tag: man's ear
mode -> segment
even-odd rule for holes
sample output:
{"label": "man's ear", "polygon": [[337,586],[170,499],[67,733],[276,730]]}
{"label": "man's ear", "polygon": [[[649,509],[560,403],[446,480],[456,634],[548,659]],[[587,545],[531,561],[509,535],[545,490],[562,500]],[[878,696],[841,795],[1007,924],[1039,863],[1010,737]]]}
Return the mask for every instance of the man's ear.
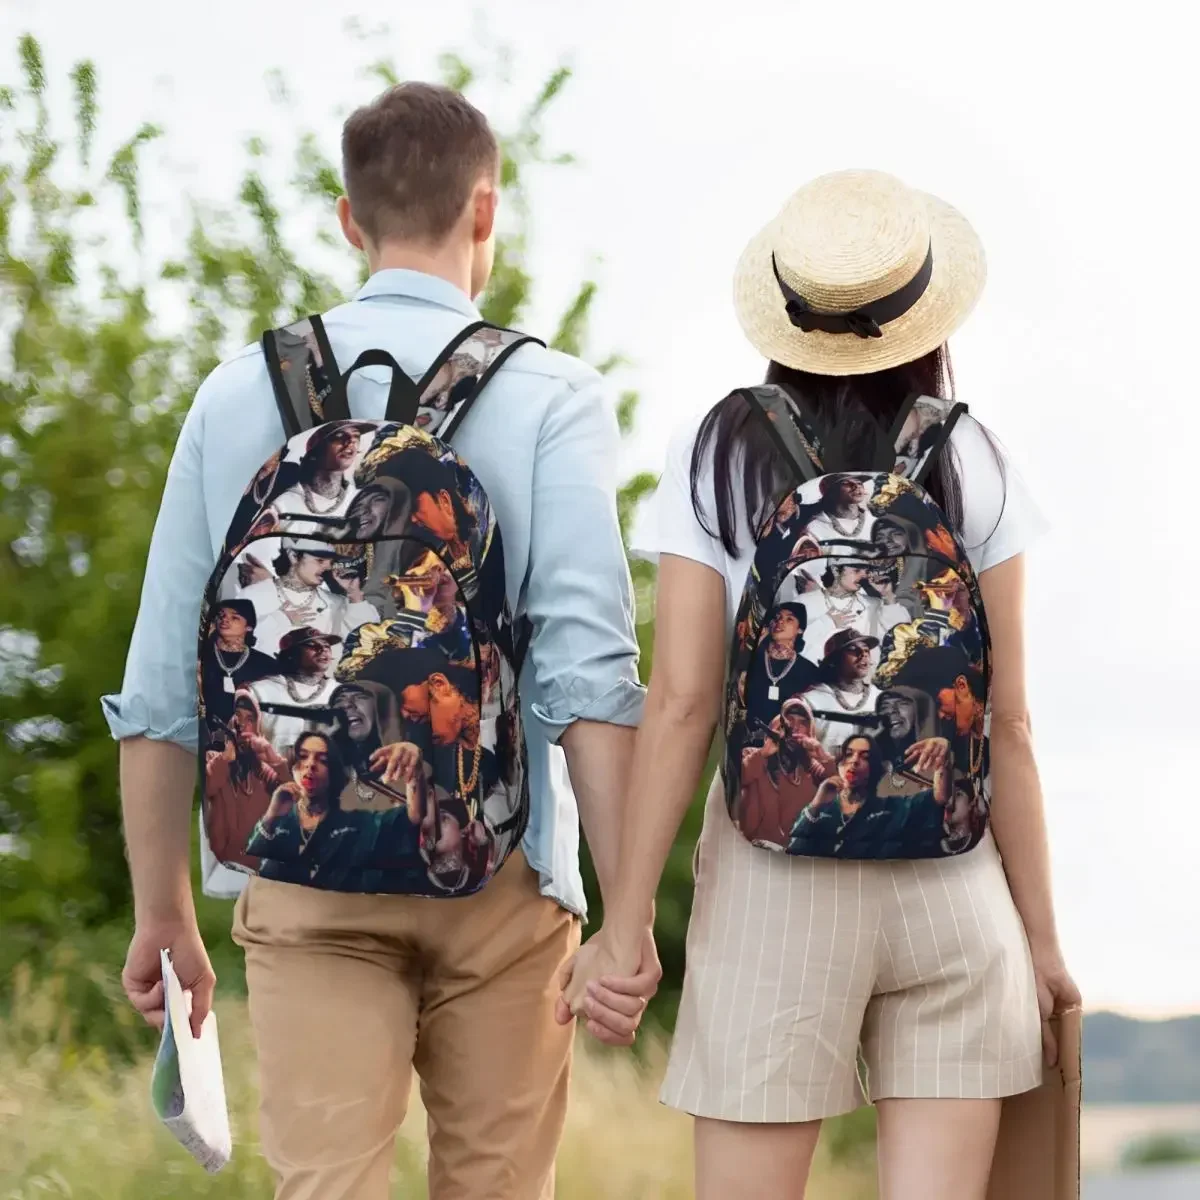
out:
{"label": "man's ear", "polygon": [[360,251],[365,251],[365,240],[361,229],[354,219],[347,196],[343,194],[336,200],[336,212],[344,237],[351,246]]}
{"label": "man's ear", "polygon": [[473,193],[472,200],[474,225],[473,226],[473,239],[476,244],[486,243],[493,235],[495,224],[495,219],[499,201],[499,192],[497,182],[489,176],[480,179]]}

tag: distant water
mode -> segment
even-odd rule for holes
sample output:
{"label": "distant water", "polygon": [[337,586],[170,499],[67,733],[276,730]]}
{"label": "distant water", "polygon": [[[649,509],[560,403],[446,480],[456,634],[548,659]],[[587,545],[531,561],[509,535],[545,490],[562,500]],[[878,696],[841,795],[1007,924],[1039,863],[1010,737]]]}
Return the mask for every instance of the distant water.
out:
{"label": "distant water", "polygon": [[[1200,1106],[1170,1105],[1115,1106],[1103,1105],[1085,1105],[1081,1115],[1081,1155],[1084,1174],[1106,1175],[1119,1169],[1121,1154],[1129,1144],[1157,1134],[1175,1134],[1196,1136],[1200,1131]],[[1200,1187],[1187,1193],[1188,1200],[1200,1200]],[[1137,1193],[1115,1193],[1123,1197]],[[1104,1200],[1104,1193],[1100,1193],[1100,1200]]]}
{"label": "distant water", "polygon": [[1165,1167],[1147,1169],[1109,1177],[1085,1178],[1082,1189],[1082,1200],[1197,1200],[1200,1196],[1200,1167]]}

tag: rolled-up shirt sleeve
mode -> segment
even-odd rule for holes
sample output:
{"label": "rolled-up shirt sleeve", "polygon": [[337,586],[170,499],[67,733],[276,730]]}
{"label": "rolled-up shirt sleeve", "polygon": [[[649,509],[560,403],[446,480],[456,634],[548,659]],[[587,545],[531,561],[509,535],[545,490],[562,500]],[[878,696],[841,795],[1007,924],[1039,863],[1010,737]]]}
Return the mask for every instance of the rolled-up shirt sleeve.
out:
{"label": "rolled-up shirt sleeve", "polygon": [[531,711],[553,742],[576,720],[587,720],[635,727],[640,722],[644,698],[637,671],[638,657],[632,585],[619,525],[616,503],[620,441],[614,403],[599,375],[593,381],[567,388],[551,403],[544,418],[534,466],[529,567],[526,589],[526,612],[535,627],[529,653],[537,690]]}
{"label": "rolled-up shirt sleeve", "polygon": [[198,740],[197,695],[197,631],[204,590],[216,562],[205,507],[201,461],[204,384],[184,421],[171,462],[149,550],[138,615],[129,649],[121,692],[102,697],[102,706],[114,739],[141,737],[174,742],[195,752]]}

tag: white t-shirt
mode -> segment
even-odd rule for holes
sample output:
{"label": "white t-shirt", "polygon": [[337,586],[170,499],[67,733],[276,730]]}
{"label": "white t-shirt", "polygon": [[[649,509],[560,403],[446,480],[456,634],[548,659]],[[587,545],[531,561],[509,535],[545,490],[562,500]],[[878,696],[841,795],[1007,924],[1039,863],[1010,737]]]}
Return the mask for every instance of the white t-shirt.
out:
{"label": "white t-shirt", "polygon": [[[738,555],[728,555],[720,541],[717,524],[711,450],[704,463],[697,491],[711,534],[698,522],[692,503],[690,473],[692,451],[703,414],[692,417],[671,439],[661,481],[640,520],[633,552],[654,562],[663,553],[684,557],[709,566],[724,576],[727,594],[727,618],[730,634],[756,549],[741,499],[741,481],[735,466],[732,480],[738,528]],[[964,415],[957,423],[950,438],[961,480],[964,516],[962,533],[969,559],[978,574],[1024,551],[1049,526],[1022,479],[1000,447],[994,448],[974,418]],[[998,452],[1004,465],[1002,473],[996,456]]]}

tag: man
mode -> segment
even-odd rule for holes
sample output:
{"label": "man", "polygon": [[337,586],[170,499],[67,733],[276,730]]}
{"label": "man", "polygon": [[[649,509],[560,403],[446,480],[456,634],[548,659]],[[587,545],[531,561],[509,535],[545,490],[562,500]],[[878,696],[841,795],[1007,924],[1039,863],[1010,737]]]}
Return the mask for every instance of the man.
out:
{"label": "man", "polygon": [[380,620],[378,609],[363,596],[362,577],[345,568],[339,576],[340,594],[330,589],[328,579],[338,554],[331,544],[311,538],[286,536],[281,539],[281,549],[274,561],[275,574],[252,584],[241,591],[241,596],[253,603],[259,616],[261,640],[265,650],[274,654],[289,630],[295,627],[314,627],[326,634],[336,635],[339,642],[352,630],[361,624]]}
{"label": "man", "polygon": [[[871,570],[866,563],[855,560],[844,562],[837,558],[830,560],[821,580],[819,589],[809,591],[798,597],[808,613],[807,642],[809,646],[822,647],[828,639],[840,630],[851,629],[863,634],[880,638],[893,626],[908,619],[906,610],[894,602],[885,604],[877,595],[869,593],[864,586]],[[793,580],[804,574],[799,571]]]}
{"label": "man", "polygon": [[230,599],[222,602],[216,611],[201,659],[205,694],[211,698],[211,707],[206,716],[209,722],[224,725],[234,716],[234,694],[244,685],[276,673],[278,669],[275,659],[254,648],[257,614],[253,602],[246,599]]}
{"label": "man", "polygon": [[[285,633],[275,660],[275,673],[248,685],[259,705],[280,705],[292,708],[320,708],[326,704],[335,686],[332,674],[335,652],[342,639],[308,626],[300,626]],[[269,707],[264,711],[261,725],[263,734],[280,752],[286,752],[306,725],[305,717],[292,713],[279,713]]]}
{"label": "man", "polygon": [[227,724],[222,749],[208,752],[205,765],[205,802],[211,843],[223,862],[239,864],[251,870],[259,868],[258,860],[247,852],[247,846],[256,824],[267,810],[274,790],[289,778],[289,765],[262,734],[260,709],[252,693],[243,689],[233,699],[233,713]]}
{"label": "man", "polygon": [[854,552],[851,543],[869,543],[875,518],[868,506],[868,485],[854,475],[830,474],[822,477],[819,484],[820,496],[816,511],[807,521],[805,527],[807,533],[827,547],[827,552],[835,554],[848,554]]}
{"label": "man", "polygon": [[[394,1136],[405,1112],[414,1065],[422,1080],[431,1133],[429,1197],[551,1197],[554,1156],[564,1121],[573,1029],[555,1021],[556,977],[577,946],[585,901],[576,848],[581,817],[603,892],[611,887],[627,768],[642,705],[630,583],[616,512],[619,435],[612,395],[596,371],[565,355],[527,344],[506,360],[453,442],[480,479],[503,530],[507,594],[513,613],[528,615],[535,630],[522,681],[532,816],[521,847],[479,894],[458,899],[340,895],[252,879],[235,912],[236,939],[244,946],[262,1086],[261,1141],[278,1178],[279,1200],[386,1197]],[[149,557],[146,584],[122,693],[106,701],[111,724],[122,745],[124,811],[137,919],[123,981],[133,1002],[154,1024],[161,1020],[160,948],[167,946],[192,1001],[196,1027],[212,1004],[213,974],[197,930],[188,872],[190,806],[195,770],[195,633],[201,597],[240,496],[280,442],[279,418],[261,349],[253,345],[219,367],[202,386],[180,433]],[[472,302],[490,277],[499,182],[498,144],[481,113],[448,89],[415,83],[394,88],[349,118],[342,138],[346,195],[337,204],[344,234],[366,256],[371,278],[354,299],[323,318],[337,360],[350,364],[367,349],[386,349],[417,380],[479,312]],[[350,404],[357,420],[383,419],[389,383],[380,372],[357,372],[350,382]],[[659,970],[647,934],[641,988]],[[439,499],[420,516],[429,527],[442,524]],[[589,1028],[604,1029],[607,1007],[590,1014]]]}
{"label": "man", "polygon": [[[342,421],[320,425],[308,438],[296,469],[297,482],[277,495],[272,506],[278,519],[287,523],[294,533],[302,524],[308,532],[322,532],[335,520],[344,515],[353,496],[352,472],[360,451],[361,436],[373,427],[358,422]],[[280,553],[279,539],[259,540],[239,557],[239,583],[243,588],[270,578],[271,573],[267,565]]]}
{"label": "man", "polygon": [[777,849],[786,847],[793,826],[800,812],[815,798],[817,787],[835,771],[833,760],[813,737],[813,716],[807,704],[802,698],[794,697],[784,703],[780,716],[770,723],[763,746],[745,750],[741,769],[738,823],[744,835],[753,842]]}
{"label": "man", "polygon": [[822,681],[804,694],[817,719],[816,737],[827,750],[836,751],[855,730],[875,723],[875,707],[879,692],[872,680],[874,668],[874,652],[879,645],[879,639],[847,628],[834,634],[825,641],[820,667]]}
{"label": "man", "polygon": [[988,738],[986,734],[987,687],[983,673],[970,663],[962,647],[946,645],[920,649],[901,667],[896,676],[896,684],[922,691],[936,698],[939,716],[951,734],[951,744],[956,763],[976,780],[988,775]]}
{"label": "man", "polygon": [[802,604],[787,601],[774,607],[760,637],[760,642],[746,687],[745,703],[751,719],[766,722],[777,713],[781,702],[803,693],[820,680],[816,666],[803,653],[806,643],[807,612]]}

